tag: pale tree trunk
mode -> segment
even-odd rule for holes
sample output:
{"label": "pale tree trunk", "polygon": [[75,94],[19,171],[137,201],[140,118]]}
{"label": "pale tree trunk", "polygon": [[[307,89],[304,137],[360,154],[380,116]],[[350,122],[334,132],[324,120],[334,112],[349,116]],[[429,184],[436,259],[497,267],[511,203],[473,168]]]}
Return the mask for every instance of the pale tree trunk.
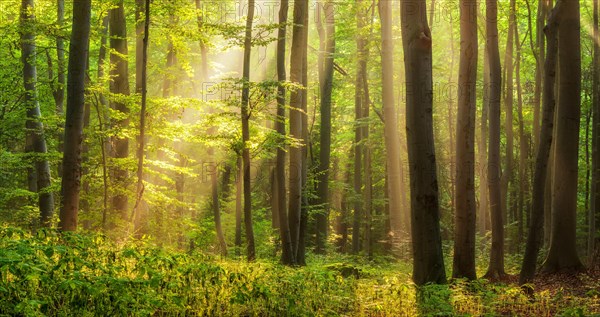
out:
{"label": "pale tree trunk", "polygon": [[329,208],[328,200],[329,192],[329,174],[331,150],[331,100],[332,98],[335,43],[334,9],[332,1],[318,3],[318,10],[323,10],[325,22],[325,32],[320,54],[323,54],[323,72],[320,78],[320,89],[321,93],[320,108],[321,119],[320,126],[320,145],[318,174],[317,191],[317,203],[322,209],[316,216],[317,227],[316,230],[316,252],[321,254],[325,253],[328,230]]}
{"label": "pale tree trunk", "polygon": [[502,72],[500,62],[498,39],[497,12],[497,1],[490,1],[486,3],[486,41],[488,49],[489,73],[489,94],[488,98],[489,106],[489,140],[488,163],[488,185],[490,210],[492,233],[492,245],[490,251],[490,260],[487,272],[486,277],[492,279],[499,279],[505,275],[504,266],[504,238],[502,204],[501,181],[501,163],[500,154],[501,132],[501,108]]}
{"label": "pale tree trunk", "polygon": [[558,25],[557,16],[559,8],[555,8],[551,13],[548,19],[548,23],[544,29],[546,37],[547,49],[547,55],[544,62],[543,81],[543,99],[541,128],[537,150],[534,175],[532,187],[532,201],[531,218],[529,226],[529,230],[524,257],[520,274],[520,283],[523,284],[530,282],[534,277],[536,269],[538,254],[543,242],[544,234],[544,223],[547,197],[546,192],[550,168],[549,164],[553,140],[553,129],[555,113],[555,94],[557,51],[557,29]]}
{"label": "pale tree trunk", "polygon": [[[123,0],[120,0],[116,8],[111,9],[109,13],[109,24],[110,46],[111,50],[110,59],[112,67],[110,73],[111,78],[110,87],[110,93],[126,96],[130,94],[127,57],[128,53],[126,24]],[[114,210],[120,214],[122,220],[128,221],[128,204],[127,185],[129,181],[129,174],[125,168],[121,167],[116,167],[114,171],[114,184],[117,190],[113,196],[112,205]],[[117,164],[122,164],[121,161],[129,156],[129,139],[124,137],[113,137],[114,151],[114,156],[117,160]],[[111,101],[111,108],[128,116],[129,110],[125,103],[117,101]],[[126,128],[129,124],[129,117],[114,122],[118,128]]]}
{"label": "pale tree trunk", "polygon": [[[56,113],[61,118],[64,114],[64,101],[65,93],[64,93],[66,85],[65,78],[66,75],[65,70],[65,52],[63,37],[59,36],[56,38],[57,60],[57,82],[53,89],[53,95],[56,106]],[[57,0],[57,27],[62,29],[64,27],[65,5],[64,0]],[[64,142],[63,135],[59,135],[58,146],[58,152],[64,152]],[[62,177],[62,165],[59,163],[58,172],[59,177]],[[54,79],[51,76],[50,80],[53,82]],[[49,71],[51,71],[52,67],[49,67]]]}
{"label": "pale tree trunk", "polygon": [[[299,146],[290,146],[289,151],[289,195],[288,199],[289,221],[289,225],[292,249],[292,253],[297,260],[300,236],[302,198],[303,148],[305,141],[303,138],[302,109],[303,99],[306,92],[295,88],[291,93],[290,100],[289,120],[290,128],[290,136],[303,144]],[[303,28],[307,27],[304,23],[305,17],[308,13],[308,0],[294,2],[292,39],[290,64],[290,82],[297,84],[302,84],[303,78]]]}
{"label": "pale tree trunk", "polygon": [[34,32],[34,0],[22,0],[21,4],[20,21],[22,29],[20,37],[21,45],[23,68],[23,78],[25,93],[24,103],[27,108],[26,114],[27,118],[26,122],[27,136],[27,150],[35,153],[34,162],[35,168],[31,169],[28,177],[29,181],[29,189],[38,192],[38,202],[40,214],[40,224],[45,227],[49,227],[53,216],[54,204],[53,194],[46,189],[51,185],[49,161],[46,159],[42,159],[37,156],[47,154],[47,148],[44,136],[44,129],[41,119],[41,115],[36,85],[37,81],[36,54],[36,36]]}
{"label": "pale tree trunk", "polygon": [[355,157],[354,172],[354,210],[352,232],[352,252],[357,255],[361,249],[361,230],[363,214],[363,200],[362,185],[365,178],[362,173],[365,169],[363,159],[365,145],[363,143],[367,130],[364,129],[364,112],[363,107],[365,93],[364,92],[365,87],[363,83],[365,74],[365,68],[362,61],[366,58],[365,53],[365,39],[363,35],[359,35],[364,31],[365,23],[364,0],[356,0],[357,12],[357,29],[358,35],[356,36],[357,54],[357,66],[355,82],[355,140],[354,153]]}
{"label": "pale tree trunk", "polygon": [[518,28],[515,28],[515,39],[517,52],[516,57],[515,80],[517,88],[517,105],[519,137],[519,167],[518,171],[519,177],[519,189],[516,216],[517,226],[518,230],[517,235],[517,241],[515,241],[514,246],[516,249],[521,244],[524,233],[524,229],[525,201],[528,196],[528,190],[529,186],[527,168],[527,163],[529,155],[529,143],[524,128],[525,125],[523,113],[523,104],[521,80],[520,74],[521,56],[521,47]]}
{"label": "pale tree trunk", "polygon": [[425,0],[401,0],[402,36],[405,59],[406,87],[407,92],[406,97],[406,127],[410,170],[412,231],[413,251],[413,280],[418,286],[429,282],[442,283],[446,280],[441,242],[440,227],[440,218],[433,130],[432,108],[433,104],[432,59],[432,42],[431,35],[426,18],[426,5]]}
{"label": "pale tree trunk", "polygon": [[580,44],[580,6],[578,1],[561,1],[557,4],[560,8],[558,32],[558,62],[559,72],[556,135],[556,154],[554,162],[554,178],[552,204],[552,233],[549,252],[542,269],[547,272],[553,272],[561,270],[580,270],[583,266],[577,254],[576,239],[576,226],[578,167],[578,155],[581,101],[581,67]]}
{"label": "pale tree trunk", "polygon": [[255,4],[255,0],[248,0],[248,13],[246,23],[244,47],[243,78],[242,76],[243,83],[241,107],[242,127],[242,138],[244,143],[242,156],[243,168],[243,180],[244,206],[243,210],[244,216],[244,222],[247,244],[247,260],[252,262],[255,258],[255,250],[252,217],[251,186],[250,150],[248,147],[250,137],[249,130],[249,122],[251,114],[249,94],[250,92],[250,69],[252,42],[252,28],[254,16]]}
{"label": "pale tree trunk", "polygon": [[237,250],[241,249],[242,243],[242,215],[243,193],[243,175],[242,158],[238,156],[237,163],[236,191],[235,217],[235,245]]}
{"label": "pale tree trunk", "polygon": [[63,175],[61,186],[61,204],[59,229],[63,231],[75,231],[77,227],[77,220],[79,204],[79,193],[81,181],[81,160],[85,98],[85,82],[89,44],[91,8],[91,0],[75,0],[73,4],[73,22],[69,52],[67,99],[67,109],[64,140]]}
{"label": "pale tree trunk", "polygon": [[458,97],[456,160],[456,197],[454,248],[453,277],[458,278],[464,277],[470,279],[476,279],[475,264],[475,241],[476,219],[476,207],[474,187],[474,145],[476,96],[477,56],[477,2],[472,0],[462,0],[460,4],[461,38],[461,49],[458,84],[462,91]]}
{"label": "pale tree trunk", "polygon": [[381,21],[381,34],[382,42],[381,46],[382,92],[386,157],[388,202],[390,227],[390,233],[392,247],[397,246],[402,235],[402,192],[401,185],[402,179],[400,149],[400,142],[398,132],[398,126],[397,115],[394,100],[394,80],[393,76],[394,68],[393,62],[392,13],[391,1],[379,1],[379,13]]}

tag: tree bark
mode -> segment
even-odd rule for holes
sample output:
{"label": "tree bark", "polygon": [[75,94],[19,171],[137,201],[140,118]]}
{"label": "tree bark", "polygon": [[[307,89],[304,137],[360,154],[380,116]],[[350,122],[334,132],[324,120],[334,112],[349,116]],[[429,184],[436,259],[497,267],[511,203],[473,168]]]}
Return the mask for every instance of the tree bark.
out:
{"label": "tree bark", "polygon": [[250,69],[252,42],[252,29],[254,16],[255,4],[255,0],[248,0],[248,13],[246,21],[244,48],[243,77],[242,76],[243,83],[241,107],[243,148],[242,156],[243,166],[244,220],[247,244],[247,260],[252,262],[255,258],[255,250],[252,217],[251,186],[251,174],[249,142],[250,136],[249,132],[250,108],[249,92],[250,88]]}
{"label": "tree bark", "polygon": [[593,0],[593,29],[592,33],[593,39],[592,90],[592,170],[591,193],[591,205],[589,211],[588,236],[588,256],[590,256],[590,265],[595,262],[594,255],[596,248],[595,246],[599,237],[596,236],[597,222],[600,221],[600,44],[597,40],[600,35],[598,28],[599,18],[598,0]]}
{"label": "tree bark", "polygon": [[34,0],[22,0],[21,4],[20,21],[22,31],[20,35],[23,69],[23,79],[25,91],[24,103],[27,108],[26,115],[27,117],[26,122],[28,150],[35,153],[34,160],[35,168],[30,170],[29,180],[30,182],[30,190],[35,189],[38,194],[38,202],[40,214],[40,224],[45,227],[49,227],[53,216],[54,202],[53,194],[48,189],[51,184],[49,163],[47,159],[38,157],[47,153],[47,147],[44,135],[44,128],[41,119],[41,115],[36,85],[37,81],[36,54],[36,39],[34,22],[35,18],[33,14],[34,10]]}
{"label": "tree bark", "polygon": [[[292,252],[297,262],[298,251],[300,236],[302,198],[303,148],[305,144],[302,120],[302,106],[304,97],[306,92],[300,89],[295,89],[291,91],[289,116],[290,132],[290,136],[303,145],[291,145],[289,151],[289,196],[288,201],[290,237],[291,237]],[[301,85],[303,80],[303,28],[307,27],[304,23],[308,8],[308,0],[302,0],[294,3],[292,39],[290,64],[290,81],[295,84]]]}
{"label": "tree bark", "polygon": [[486,2],[486,41],[488,49],[489,73],[489,94],[488,98],[489,106],[489,141],[488,164],[488,185],[491,221],[492,229],[492,244],[490,252],[490,261],[486,276],[491,279],[499,279],[505,275],[504,266],[504,238],[502,204],[500,147],[501,139],[501,108],[502,72],[500,62],[498,39],[497,14],[497,0],[494,0]]}
{"label": "tree bark", "polygon": [[433,104],[432,61],[432,42],[431,35],[426,18],[426,5],[425,0],[401,0],[402,39],[405,57],[406,89],[406,126],[410,172],[411,196],[411,208],[413,249],[413,280],[418,286],[429,282],[442,283],[446,280],[441,242],[440,227],[440,218],[433,132],[432,108]]}
{"label": "tree bark", "polygon": [[475,264],[475,241],[476,219],[476,207],[474,187],[474,145],[476,96],[477,56],[477,2],[472,0],[462,0],[460,4],[461,38],[461,50],[459,70],[459,86],[461,91],[458,97],[456,162],[456,198],[454,248],[453,278],[476,279]]}
{"label": "tree bark", "polygon": [[[128,56],[126,22],[125,17],[123,0],[120,0],[116,8],[111,9],[109,13],[109,24],[110,46],[111,49],[110,60],[112,66],[110,73],[111,80],[110,85],[110,93],[114,94],[127,96],[130,94],[127,55]],[[113,141],[114,147],[114,156],[117,160],[117,166],[114,171],[114,180],[116,188],[116,192],[113,196],[112,203],[113,209],[121,215],[121,220],[128,221],[128,204],[127,185],[129,181],[128,171],[122,165],[121,161],[129,156],[129,138],[123,137],[115,136]],[[120,120],[116,120],[115,125],[120,128],[126,128],[129,124],[129,110],[126,104],[120,101],[112,100],[111,107],[115,110],[124,114],[126,118]]]}
{"label": "tree bark", "polygon": [[[279,228],[282,247],[282,253],[281,262],[285,265],[293,265],[295,262],[295,255],[293,249],[286,203],[285,153],[285,145],[282,144],[277,148],[275,174],[275,179],[277,183],[277,190],[278,194],[277,201],[277,210],[279,214]],[[281,0],[280,4],[277,49],[277,74],[279,82],[277,100],[277,115],[275,125],[276,130],[282,139],[286,137],[285,120],[285,112],[286,90],[283,83],[287,78],[286,71],[285,58],[286,38],[288,14],[288,0]]]}
{"label": "tree bark", "polygon": [[506,79],[504,83],[505,87],[505,122],[506,144],[505,167],[504,173],[502,173],[502,206],[504,223],[507,224],[510,218],[508,216],[512,200],[510,188],[513,178],[512,166],[513,164],[513,150],[514,146],[513,133],[513,105],[514,101],[513,88],[513,82],[514,66],[513,57],[514,37],[515,15],[515,0],[510,0],[509,25],[507,43],[505,54],[505,69]]}
{"label": "tree bark", "polygon": [[318,204],[322,210],[316,216],[317,227],[316,234],[316,253],[324,254],[327,238],[328,230],[329,208],[328,198],[329,194],[329,174],[331,150],[331,101],[332,97],[335,44],[334,10],[332,1],[318,3],[320,11],[322,6],[325,22],[325,31],[322,48],[320,54],[323,54],[323,72],[320,81],[321,100],[320,101],[320,141],[319,164],[317,171],[318,178],[317,187]]}
{"label": "tree bark", "polygon": [[559,181],[555,181],[553,185],[554,192],[552,200],[552,232],[549,252],[542,269],[547,272],[553,272],[561,270],[580,270],[583,266],[577,254],[576,239],[576,223],[578,172],[578,155],[581,101],[581,67],[580,44],[580,6],[578,1],[560,1],[560,10],[558,32],[558,61],[559,75],[556,134],[556,154],[554,162],[554,179]]}
{"label": "tree bark", "polygon": [[67,108],[64,141],[63,168],[63,176],[61,186],[61,204],[59,229],[63,231],[75,231],[77,227],[77,220],[79,205],[79,193],[81,181],[81,160],[85,98],[85,82],[89,44],[91,8],[91,0],[75,0],[73,7],[73,22],[69,52],[67,99]]}

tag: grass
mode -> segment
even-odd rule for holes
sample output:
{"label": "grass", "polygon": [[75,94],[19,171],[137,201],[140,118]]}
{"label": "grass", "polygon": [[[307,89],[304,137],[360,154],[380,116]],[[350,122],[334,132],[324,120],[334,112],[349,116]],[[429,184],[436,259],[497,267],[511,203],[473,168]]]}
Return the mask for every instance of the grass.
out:
{"label": "grass", "polygon": [[595,316],[600,316],[600,283],[597,274],[584,274],[540,279],[533,286],[536,291],[531,298],[513,283],[495,284],[482,280],[471,281],[457,280],[445,285],[428,285],[417,289],[410,281],[411,264],[381,256],[367,262],[364,258],[344,255],[318,256],[310,255],[308,267],[290,268],[279,265],[275,259],[262,259],[253,263],[247,263],[241,259],[224,259],[200,253],[189,254],[161,248],[142,242],[117,245],[98,235],[60,235],[52,231],[41,231],[35,236],[15,228],[0,228],[0,315],[5,316],[306,316]]}

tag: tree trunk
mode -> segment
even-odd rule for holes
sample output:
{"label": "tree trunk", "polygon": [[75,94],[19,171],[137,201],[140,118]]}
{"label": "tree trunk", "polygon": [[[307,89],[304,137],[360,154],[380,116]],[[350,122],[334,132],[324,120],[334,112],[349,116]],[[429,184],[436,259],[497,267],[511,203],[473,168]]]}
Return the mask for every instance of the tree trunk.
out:
{"label": "tree trunk", "polygon": [[505,123],[506,143],[505,170],[502,174],[502,208],[504,223],[507,224],[510,218],[508,216],[511,204],[512,198],[510,191],[510,187],[513,178],[512,174],[513,156],[513,105],[514,101],[513,90],[513,77],[514,69],[513,56],[515,16],[515,0],[510,0],[509,25],[507,43],[505,54],[505,69],[506,79],[504,83],[505,87]]}
{"label": "tree trunk", "polygon": [[536,152],[540,142],[540,109],[542,89],[543,71],[544,70],[545,58],[546,53],[544,31],[543,31],[548,8],[547,7],[547,0],[538,0],[536,27],[536,43],[537,53],[535,77],[535,83],[533,105],[534,109],[533,128],[533,148]]}
{"label": "tree trunk", "polygon": [[527,170],[527,164],[529,153],[528,149],[529,143],[524,128],[525,125],[523,113],[523,104],[521,80],[520,74],[521,56],[521,47],[518,28],[515,28],[516,57],[515,80],[517,88],[517,108],[519,127],[519,167],[518,171],[519,177],[519,187],[517,208],[516,212],[517,230],[517,241],[515,241],[514,247],[518,249],[518,247],[521,243],[524,235],[524,218],[526,197],[528,197],[528,187],[529,189]]}
{"label": "tree trunk", "polygon": [[490,1],[486,3],[486,41],[488,49],[489,73],[489,94],[488,98],[489,106],[489,141],[488,164],[488,185],[492,233],[492,244],[490,252],[490,261],[486,276],[491,279],[499,279],[505,275],[504,268],[504,238],[502,204],[501,183],[501,170],[500,153],[501,131],[501,104],[502,74],[498,44],[497,9],[497,1]]}
{"label": "tree trunk", "polygon": [[593,30],[592,34],[593,38],[593,59],[592,74],[593,78],[592,87],[592,151],[592,171],[591,194],[591,205],[589,211],[588,236],[588,256],[590,256],[590,264],[594,264],[595,245],[599,237],[596,236],[597,222],[600,221],[600,44],[597,40],[600,35],[598,28],[599,19],[598,16],[598,0],[593,0]]}
{"label": "tree trunk", "polygon": [[325,38],[322,40],[323,44],[320,53],[324,55],[323,62],[323,73],[320,79],[320,88],[321,93],[320,108],[321,119],[320,126],[320,141],[319,164],[317,172],[318,177],[317,188],[317,194],[318,198],[317,203],[322,209],[316,216],[317,227],[316,234],[316,253],[325,253],[326,247],[329,213],[328,195],[329,197],[329,175],[331,144],[331,104],[333,84],[333,68],[335,49],[335,39],[334,10],[332,2],[328,1],[318,4],[320,10],[323,5],[323,10],[325,22]]}
{"label": "tree trunk", "polygon": [[35,28],[33,24],[35,19],[34,14],[34,0],[22,0],[21,4],[20,21],[22,31],[21,36],[21,44],[23,68],[23,78],[25,93],[24,103],[27,108],[26,116],[27,116],[26,124],[28,149],[35,154],[34,158],[35,168],[30,170],[29,180],[30,182],[30,190],[35,189],[38,194],[38,200],[40,215],[40,224],[45,227],[49,227],[53,216],[54,202],[53,194],[46,189],[51,185],[49,160],[38,157],[47,153],[47,148],[44,136],[44,128],[41,119],[41,115],[36,85],[37,81],[36,54],[36,36],[34,32]]}
{"label": "tree trunk", "polygon": [[[291,145],[289,151],[289,198],[288,202],[289,218],[289,225],[292,249],[296,262],[300,237],[301,212],[302,200],[302,185],[303,145],[297,146]],[[303,31],[305,18],[308,8],[308,0],[294,2],[292,40],[290,64],[290,82],[297,84],[302,84],[303,76]],[[302,118],[302,110],[303,99],[306,92],[299,89],[295,89],[291,91],[290,102],[289,118],[290,130],[290,136],[304,145]]]}
{"label": "tree trunk", "polygon": [[255,0],[248,0],[248,13],[246,23],[244,47],[243,78],[242,100],[241,109],[242,125],[243,151],[242,155],[243,167],[244,221],[247,244],[247,260],[252,262],[255,258],[255,250],[252,217],[251,188],[251,178],[250,151],[248,147],[250,136],[249,132],[250,108],[249,92],[250,88],[250,69],[252,42],[252,28],[254,16]]}
{"label": "tree trunk", "polygon": [[81,181],[81,159],[85,98],[85,80],[89,43],[91,8],[91,0],[75,0],[73,8],[73,22],[69,52],[67,99],[67,109],[64,140],[63,175],[61,186],[61,204],[59,229],[63,231],[75,231],[77,227],[77,220],[79,204],[79,193]]}
{"label": "tree trunk", "polygon": [[577,270],[583,267],[577,253],[576,240],[576,224],[578,169],[578,154],[581,102],[581,67],[580,44],[580,6],[578,1],[561,1],[557,5],[560,9],[558,32],[558,56],[559,76],[556,133],[556,154],[554,162],[554,179],[559,181],[555,181],[553,185],[554,193],[552,200],[552,233],[549,252],[543,267],[543,271],[552,272],[562,270]]}
{"label": "tree trunk", "polygon": [[242,158],[238,156],[237,163],[236,191],[236,198],[235,221],[235,245],[238,250],[242,247],[242,218],[243,182],[243,175]]}
{"label": "tree trunk", "polygon": [[[63,37],[59,36],[56,38],[57,60],[57,83],[54,87],[53,94],[56,106],[56,112],[59,117],[63,117],[64,113],[64,108],[63,110],[66,83],[65,80],[65,52]],[[57,0],[57,27],[62,29],[64,27],[65,7],[64,0]],[[58,146],[58,152],[64,152],[64,142],[63,135],[59,135]],[[59,163],[58,172],[59,177],[62,177],[62,165]],[[55,79],[50,78],[51,82]]]}
{"label": "tree trunk", "polygon": [[541,248],[544,236],[544,223],[546,204],[546,194],[547,180],[551,151],[553,140],[553,129],[555,113],[555,94],[557,51],[557,32],[558,24],[557,17],[559,8],[558,6],[552,10],[548,19],[548,23],[544,29],[547,41],[547,55],[544,62],[543,81],[543,98],[542,121],[536,159],[533,183],[532,186],[532,204],[530,226],[520,276],[520,283],[523,284],[530,282],[533,278],[535,274],[539,249]]}
{"label": "tree trunk", "polygon": [[384,134],[386,154],[388,203],[390,227],[390,233],[392,247],[397,246],[402,235],[402,216],[401,185],[402,179],[400,149],[400,142],[398,132],[398,128],[397,115],[394,103],[394,83],[393,74],[394,68],[393,61],[392,16],[392,9],[390,1],[379,1],[379,13],[381,21],[381,34],[382,42],[381,46],[382,92],[382,97],[384,121]]}
{"label": "tree trunk", "polygon": [[489,45],[486,40],[484,51],[483,90],[484,88],[480,126],[480,137],[478,147],[479,160],[477,169],[479,173],[479,211],[477,216],[480,235],[485,236],[487,229],[489,206],[489,196],[488,181],[487,160],[488,154],[486,149],[488,134],[487,124],[489,115],[489,110],[490,74],[489,51]]}
{"label": "tree trunk", "polygon": [[[110,48],[111,48],[110,61],[112,65],[110,73],[111,80],[110,85],[110,92],[114,94],[126,96],[130,94],[128,71],[128,62],[127,57],[128,53],[126,23],[123,0],[120,0],[116,8],[111,9],[109,13],[109,20]],[[129,142],[128,138],[115,136],[113,141],[114,147],[114,156],[117,160],[117,166],[114,171],[115,185],[117,189],[113,197],[112,203],[113,209],[121,215],[121,220],[128,221],[128,204],[127,185],[129,181],[128,171],[122,166],[122,159],[126,159],[129,155]],[[116,126],[120,128],[126,128],[129,124],[129,110],[126,104],[122,102],[113,100],[110,106],[115,110],[122,113],[127,117],[120,120],[116,120]]]}
{"label": "tree trunk", "polygon": [[[277,183],[277,190],[278,194],[277,201],[277,208],[279,215],[279,226],[282,248],[282,253],[281,262],[285,265],[293,265],[295,262],[295,255],[293,249],[286,203],[285,168],[285,145],[282,144],[277,148],[275,174],[275,179]],[[279,15],[279,21],[277,47],[277,74],[279,82],[277,100],[277,114],[275,126],[277,132],[283,139],[286,135],[285,124],[285,112],[286,90],[283,83],[286,79],[285,59],[286,37],[288,14],[288,0],[281,0]]]}
{"label": "tree trunk", "polygon": [[[144,166],[145,146],[146,113],[147,97],[147,72],[148,52],[150,13],[150,0],[145,0],[145,3],[141,5],[144,10],[143,30],[142,34],[137,33],[137,37],[142,36],[142,46],[141,55],[142,61],[140,65],[141,69],[139,73],[140,76],[139,81],[137,76],[138,68],[137,58],[139,57],[139,50],[136,54],[136,93],[141,93],[141,105],[139,121],[140,129],[138,140],[137,156],[138,160],[137,171],[137,176],[136,199],[133,213],[130,220],[134,225],[134,234],[140,230],[142,225],[141,220],[140,203],[142,200],[144,189],[143,179],[144,175],[143,170]],[[136,25],[136,34],[139,28]],[[138,40],[137,44],[140,44]],[[140,22],[138,18],[138,23]]]}
{"label": "tree trunk", "polygon": [[462,0],[460,4],[461,28],[461,50],[459,70],[459,85],[461,92],[458,97],[456,164],[456,198],[454,248],[453,278],[463,278],[476,279],[475,264],[475,241],[476,219],[476,207],[474,187],[474,145],[476,96],[477,56],[477,2],[472,0]]}
{"label": "tree trunk", "polygon": [[441,242],[440,227],[440,218],[433,132],[432,108],[433,104],[432,61],[432,42],[431,35],[426,18],[426,5],[425,0],[401,0],[402,37],[405,59],[406,87],[406,126],[410,172],[413,251],[413,280],[418,286],[429,282],[442,283],[446,280]]}

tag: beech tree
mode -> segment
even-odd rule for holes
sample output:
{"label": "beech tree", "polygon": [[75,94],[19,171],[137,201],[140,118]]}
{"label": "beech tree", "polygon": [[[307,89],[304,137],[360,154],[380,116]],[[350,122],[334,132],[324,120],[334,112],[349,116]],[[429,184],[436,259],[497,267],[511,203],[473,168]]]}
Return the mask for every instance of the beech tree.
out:
{"label": "beech tree", "polygon": [[454,248],[453,277],[458,278],[465,277],[469,279],[476,279],[475,264],[475,255],[476,207],[474,187],[474,145],[475,123],[476,89],[477,63],[477,2],[472,0],[461,0],[460,4],[461,38],[461,48],[459,72],[459,84],[460,90],[458,101],[456,160],[457,164],[456,173],[456,198]]}
{"label": "beech tree", "polygon": [[89,43],[91,8],[91,0],[75,0],[73,8],[73,22],[69,52],[67,99],[67,108],[65,126],[63,164],[63,176],[61,186],[61,204],[59,228],[64,231],[75,231],[77,227],[77,220],[79,205],[81,178],[81,160],[84,118],[86,65],[89,51]]}
{"label": "beech tree", "polygon": [[406,127],[410,172],[412,233],[413,247],[413,279],[416,284],[421,285],[429,282],[442,283],[446,280],[441,243],[438,186],[436,172],[436,157],[434,147],[432,109],[433,102],[432,61],[432,39],[426,16],[426,0],[401,0],[402,38],[405,57],[406,95]]}
{"label": "beech tree", "polygon": [[29,168],[28,183],[30,191],[37,193],[38,197],[38,203],[40,214],[40,224],[47,227],[51,225],[51,221],[53,216],[54,202],[53,194],[47,189],[51,185],[50,174],[50,167],[47,159],[40,157],[47,153],[47,147],[44,135],[44,128],[41,119],[41,113],[38,98],[37,82],[36,49],[36,38],[34,22],[35,20],[34,11],[34,0],[22,0],[20,14],[20,24],[21,28],[20,41],[22,57],[21,58],[23,66],[23,81],[25,90],[24,103],[27,109],[26,114],[26,127],[27,131],[26,142],[26,152],[34,153],[32,161],[34,162],[34,168]]}

